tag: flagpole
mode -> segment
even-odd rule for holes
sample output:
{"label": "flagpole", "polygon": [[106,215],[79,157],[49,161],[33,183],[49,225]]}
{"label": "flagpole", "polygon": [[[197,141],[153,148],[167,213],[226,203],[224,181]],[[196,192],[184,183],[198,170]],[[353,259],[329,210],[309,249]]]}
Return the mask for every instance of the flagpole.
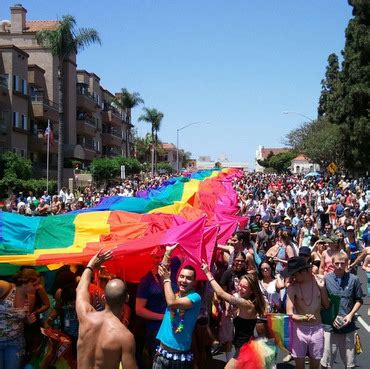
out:
{"label": "flagpole", "polygon": [[47,166],[46,171],[47,169],[46,177],[46,190],[48,195],[49,179],[49,161],[50,143],[50,121],[48,118],[48,122],[47,133],[48,131],[47,138]]}

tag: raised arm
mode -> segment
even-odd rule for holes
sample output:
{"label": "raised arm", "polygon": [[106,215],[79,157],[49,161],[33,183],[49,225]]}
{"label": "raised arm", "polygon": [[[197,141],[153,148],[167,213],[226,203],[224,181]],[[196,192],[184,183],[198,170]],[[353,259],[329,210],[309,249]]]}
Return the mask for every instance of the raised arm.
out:
{"label": "raised arm", "polygon": [[161,264],[167,267],[168,265],[169,267],[170,263],[171,255],[173,251],[178,245],[177,243],[175,244],[170,246],[166,246],[166,250],[163,257]]}
{"label": "raised arm", "polygon": [[88,311],[91,311],[93,308],[90,303],[90,298],[88,289],[91,282],[91,278],[93,274],[94,268],[98,268],[103,263],[108,260],[112,258],[112,251],[110,250],[103,252],[102,249],[96,254],[92,258],[88,263],[86,268],[82,274],[76,291],[77,294],[76,299],[76,310],[79,317]]}
{"label": "raised arm", "polygon": [[171,280],[170,270],[163,265],[160,265],[158,269],[158,273],[163,283],[166,302],[168,306],[168,307],[173,308],[185,309],[189,309],[191,308],[193,303],[192,302],[188,297],[184,297],[176,298],[176,297],[172,289]]}

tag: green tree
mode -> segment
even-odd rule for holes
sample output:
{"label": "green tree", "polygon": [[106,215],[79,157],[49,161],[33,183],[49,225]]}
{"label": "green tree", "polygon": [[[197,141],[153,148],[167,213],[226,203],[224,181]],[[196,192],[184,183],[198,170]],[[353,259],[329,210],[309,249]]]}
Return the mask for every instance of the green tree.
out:
{"label": "green tree", "polygon": [[174,173],[175,170],[173,168],[169,163],[165,162],[159,162],[157,166],[159,173],[166,172],[164,173],[170,174]]}
{"label": "green tree", "polygon": [[369,128],[370,112],[370,4],[369,0],[348,0],[349,5],[353,7],[353,18],[350,20],[345,33],[346,39],[344,50],[342,53],[343,59],[342,66],[339,75],[339,81],[335,85],[330,97],[330,103],[326,106],[327,111],[325,116],[331,123],[336,124],[340,127],[340,136],[344,165],[345,169],[354,173],[362,173],[369,169],[370,165],[370,132]]}
{"label": "green tree", "polygon": [[53,56],[57,57],[58,61],[58,84],[59,98],[58,102],[59,108],[58,146],[58,168],[57,175],[58,191],[61,189],[63,180],[63,173],[64,157],[63,152],[64,124],[64,112],[63,107],[64,101],[63,88],[63,71],[64,63],[70,55],[77,54],[77,52],[94,43],[101,43],[100,37],[95,29],[87,28],[76,29],[76,21],[74,17],[70,15],[64,15],[55,30],[42,30],[36,33],[36,39],[39,44],[50,50]]}
{"label": "green tree", "polygon": [[329,55],[328,60],[328,65],[326,69],[325,78],[321,82],[322,88],[320,97],[319,101],[318,112],[318,116],[319,118],[323,116],[327,113],[330,113],[333,107],[333,102],[336,90],[337,90],[339,82],[339,67],[338,56],[334,53]]}
{"label": "green tree", "polygon": [[120,170],[121,165],[125,165],[125,169],[126,175],[130,175],[139,173],[141,171],[142,167],[142,166],[139,161],[135,158],[117,157],[116,157],[111,160],[114,160],[116,164],[118,169]]}
{"label": "green tree", "polygon": [[[131,120],[130,122],[131,114],[131,110],[135,107],[139,105],[144,103],[144,100],[143,100],[138,92],[134,92],[130,93],[126,88],[121,88],[121,92],[117,93],[113,103],[126,112],[126,118],[127,116],[126,123],[131,126]],[[129,145],[129,137],[127,137],[126,140],[127,145],[126,150],[127,155],[129,158],[130,154]]]}
{"label": "green tree", "polygon": [[269,154],[265,160],[258,160],[258,164],[266,168],[271,168],[278,173],[281,173],[288,172],[292,160],[296,157],[298,153],[296,151],[292,150],[284,153],[279,153],[274,155],[272,152]]}
{"label": "green tree", "polygon": [[114,178],[120,175],[120,169],[116,161],[108,158],[95,158],[90,165],[91,173],[94,181],[99,185],[106,184],[110,182]]}
{"label": "green tree", "polygon": [[323,117],[316,121],[306,122],[299,127],[289,132],[286,137],[286,144],[294,149],[296,153],[300,153],[307,157],[311,162],[319,164],[321,168],[326,168],[329,163],[334,162],[341,168],[343,168],[343,152],[341,140],[341,135],[340,126],[330,123],[326,117]]}
{"label": "green tree", "polygon": [[7,193],[9,194],[20,186],[23,180],[29,180],[32,176],[32,164],[30,160],[21,157],[11,152],[7,152],[0,155],[0,190],[3,194]]}
{"label": "green tree", "polygon": [[151,137],[150,133],[146,133],[145,137],[138,137],[136,134],[134,137],[134,141],[135,157],[141,162],[149,162],[150,160],[150,153],[152,144]]}
{"label": "green tree", "polygon": [[145,107],[143,109],[144,113],[138,119],[139,121],[143,121],[151,125],[151,137],[152,141],[151,156],[151,175],[154,176],[155,160],[155,154],[157,145],[158,137],[158,132],[160,129],[161,123],[163,119],[164,115],[163,113],[154,108],[149,109]]}

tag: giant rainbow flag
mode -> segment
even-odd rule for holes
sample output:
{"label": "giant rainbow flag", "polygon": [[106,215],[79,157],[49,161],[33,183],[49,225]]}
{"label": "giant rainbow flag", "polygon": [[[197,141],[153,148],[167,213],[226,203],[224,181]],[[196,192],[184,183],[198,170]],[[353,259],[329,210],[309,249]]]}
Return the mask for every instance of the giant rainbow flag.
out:
{"label": "giant rainbow flag", "polygon": [[137,282],[151,267],[151,251],[159,245],[179,243],[178,252],[182,254],[188,262],[198,265],[203,257],[210,263],[213,255],[216,242],[224,242],[238,226],[244,227],[247,219],[236,216],[237,210],[237,197],[231,181],[242,173],[237,170],[209,170],[195,173],[188,177],[173,178],[161,188],[141,193],[136,198],[107,197],[97,207],[56,216],[38,217],[30,217],[0,211],[0,275],[11,274],[21,265],[33,265],[37,267],[57,268],[64,264],[85,263],[101,248],[112,249],[115,257],[106,266],[128,281]]}

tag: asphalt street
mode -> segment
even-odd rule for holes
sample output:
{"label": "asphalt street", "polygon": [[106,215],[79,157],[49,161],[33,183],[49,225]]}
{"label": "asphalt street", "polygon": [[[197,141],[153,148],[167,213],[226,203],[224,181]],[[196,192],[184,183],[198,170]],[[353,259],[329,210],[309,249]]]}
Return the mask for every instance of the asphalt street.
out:
{"label": "asphalt street", "polygon": [[[361,368],[366,369],[370,368],[370,297],[368,293],[367,278],[366,273],[359,269],[359,276],[364,294],[364,303],[359,312],[358,313],[357,321],[358,331],[361,341],[363,353],[356,355],[356,368]],[[221,354],[216,356],[208,362],[207,369],[223,369],[225,365],[224,354]],[[284,363],[282,359],[286,354],[283,352],[279,352],[277,363],[277,369],[291,369],[295,368],[294,361],[288,363]],[[338,353],[335,364],[331,369],[343,369],[344,365],[342,364]],[[305,368],[309,368],[308,364]]]}

